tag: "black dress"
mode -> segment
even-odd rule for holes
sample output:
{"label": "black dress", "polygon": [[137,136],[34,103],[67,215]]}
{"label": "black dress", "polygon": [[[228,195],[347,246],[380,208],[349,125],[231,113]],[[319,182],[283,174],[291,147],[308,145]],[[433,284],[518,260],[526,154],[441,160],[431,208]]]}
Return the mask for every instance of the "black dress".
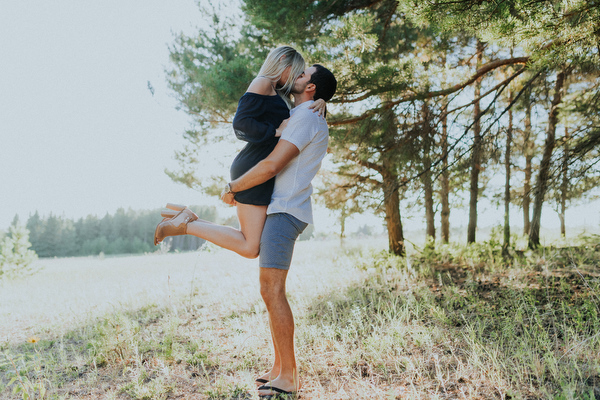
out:
{"label": "black dress", "polygon": [[[279,138],[275,136],[276,130],[284,119],[289,118],[289,110],[284,100],[278,95],[269,96],[252,93],[245,93],[239,101],[237,111],[233,121],[233,128],[238,139],[248,142],[232,163],[230,170],[231,180],[236,179],[242,175],[270,154],[278,143]],[[273,191],[275,177],[266,182],[252,188],[235,194],[235,200],[243,204],[262,205],[269,205]]]}

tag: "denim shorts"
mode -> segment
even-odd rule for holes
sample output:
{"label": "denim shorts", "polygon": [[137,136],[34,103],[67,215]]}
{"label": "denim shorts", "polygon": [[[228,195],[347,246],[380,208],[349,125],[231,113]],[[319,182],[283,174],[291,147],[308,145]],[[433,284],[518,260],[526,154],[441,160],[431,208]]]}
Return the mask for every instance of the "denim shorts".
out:
{"label": "denim shorts", "polygon": [[261,238],[259,260],[259,266],[262,268],[273,268],[287,270],[290,268],[295,241],[308,225],[289,214],[285,213],[268,214],[263,230]]}

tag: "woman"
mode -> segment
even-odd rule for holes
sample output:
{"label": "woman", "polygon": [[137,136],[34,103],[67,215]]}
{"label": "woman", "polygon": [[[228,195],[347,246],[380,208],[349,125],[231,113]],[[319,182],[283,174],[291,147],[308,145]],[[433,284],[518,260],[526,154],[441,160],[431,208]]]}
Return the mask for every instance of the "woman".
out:
{"label": "woman", "polygon": [[[239,139],[248,142],[232,163],[230,172],[232,181],[239,177],[270,154],[277,144],[280,134],[277,129],[285,119],[289,118],[289,111],[292,106],[290,94],[296,79],[305,70],[305,60],[294,48],[287,46],[281,46],[271,51],[258,74],[240,100],[233,124],[234,131]],[[172,210],[161,213],[165,218],[157,227],[155,233],[155,245],[162,241],[165,237],[190,234],[209,241],[219,246],[233,251],[247,258],[257,258],[259,251],[260,239],[266,217],[266,212],[273,192],[274,178],[253,188],[235,194],[235,199],[240,230],[201,220],[189,209],[183,206],[171,204],[166,205]],[[310,107],[322,114],[325,107],[325,101],[319,100]]]}

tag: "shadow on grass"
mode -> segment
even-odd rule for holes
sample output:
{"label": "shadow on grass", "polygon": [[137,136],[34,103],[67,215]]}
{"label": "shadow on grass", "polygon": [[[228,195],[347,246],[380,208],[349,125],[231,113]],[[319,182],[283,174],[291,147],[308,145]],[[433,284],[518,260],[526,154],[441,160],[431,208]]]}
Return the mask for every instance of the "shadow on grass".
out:
{"label": "shadow on grass", "polygon": [[[600,398],[600,247],[584,246],[559,249],[548,248],[513,256],[505,262],[500,252],[489,248],[430,251],[425,255],[413,257],[411,265],[402,260],[383,254],[373,259],[371,264],[360,266],[370,272],[365,280],[340,292],[333,292],[311,304],[306,315],[306,325],[314,327],[304,337],[316,354],[331,349],[344,353],[344,357],[328,361],[355,378],[396,387],[399,392],[426,399],[426,393],[437,393],[441,396],[482,396],[486,398]],[[335,371],[321,382],[330,382],[336,379]]]}

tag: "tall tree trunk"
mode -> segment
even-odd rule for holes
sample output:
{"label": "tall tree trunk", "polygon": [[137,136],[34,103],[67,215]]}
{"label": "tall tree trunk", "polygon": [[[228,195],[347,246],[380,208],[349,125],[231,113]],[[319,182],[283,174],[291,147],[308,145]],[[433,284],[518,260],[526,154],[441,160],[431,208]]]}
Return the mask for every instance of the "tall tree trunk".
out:
{"label": "tall tree trunk", "polygon": [[554,92],[554,96],[551,105],[546,132],[543,154],[539,172],[536,183],[534,197],[534,206],[529,237],[529,247],[533,249],[540,245],[540,230],[542,209],[545,195],[546,194],[549,180],[551,158],[555,145],[555,137],[556,127],[558,120],[558,106],[561,101],[565,75],[564,71],[560,71],[557,75]]}
{"label": "tall tree trunk", "polygon": [[[512,141],[513,119],[512,107],[508,112],[508,122],[505,151],[505,186],[504,201],[505,205],[504,220],[504,238],[503,249],[502,251],[504,255],[508,255],[508,249],[510,245],[510,216],[509,209],[511,197],[510,192],[511,166],[511,149]],[[511,91],[509,94],[509,103],[512,103],[513,97]]]}
{"label": "tall tree trunk", "polygon": [[340,241],[343,242],[346,236],[345,233],[345,229],[346,225],[345,223],[348,216],[347,213],[347,209],[346,205],[344,205],[341,210],[340,215]]}
{"label": "tall tree trunk", "polygon": [[398,185],[398,179],[397,175],[388,172],[382,174],[383,178],[384,205],[385,207],[385,218],[387,227],[389,243],[389,251],[394,254],[401,256],[405,255],[403,231],[399,206],[400,206],[400,199]]}
{"label": "tall tree trunk", "polygon": [[564,153],[562,163],[562,168],[561,172],[562,176],[561,188],[560,209],[559,215],[561,226],[561,234],[563,238],[566,237],[566,226],[565,222],[566,206],[567,196],[569,184],[568,174],[569,154],[569,147],[570,133],[567,126],[565,126],[564,149]]}
{"label": "tall tree trunk", "polygon": [[445,115],[448,105],[445,99],[442,110],[443,115],[442,122],[442,130],[441,145],[442,155],[443,171],[441,175],[441,203],[442,207],[441,214],[441,220],[442,242],[448,245],[449,241],[449,219],[450,213],[449,198],[450,184],[449,186],[448,154],[449,148],[448,144],[447,123],[447,115]]}
{"label": "tall tree trunk", "polygon": [[[534,141],[532,137],[531,116],[531,99],[527,98],[527,106],[525,112],[525,117],[524,126],[525,130],[524,135],[525,175],[523,193],[523,212],[524,234],[528,235],[530,231],[530,211],[532,164],[534,149]],[[530,92],[528,90],[528,96],[530,96]]]}
{"label": "tall tree trunk", "polygon": [[435,217],[433,195],[433,187],[431,167],[431,159],[430,155],[432,138],[431,136],[429,108],[427,102],[423,102],[422,109],[422,116],[423,122],[422,127],[423,149],[423,173],[421,177],[424,189],[426,225],[426,232],[428,243],[433,243],[435,240]]}
{"label": "tall tree trunk", "polygon": [[[480,123],[480,102],[476,101],[474,105],[474,113],[475,123],[473,129],[474,133],[472,154],[471,159],[470,190],[469,217],[467,243],[473,243],[476,241],[477,215],[477,207],[479,187],[479,175],[481,166],[482,150],[482,143]],[[477,40],[477,68],[481,67],[483,56],[483,43]],[[482,78],[478,78],[475,84],[475,98],[480,97]]]}
{"label": "tall tree trunk", "polygon": [[[570,133],[568,127],[565,122],[564,132],[565,132],[563,144],[563,148],[564,152],[562,162],[562,166],[561,170],[562,180],[560,190],[560,206],[559,217],[561,225],[561,236],[566,238],[566,208],[567,196],[569,188],[568,168],[569,162],[569,153]],[[563,93],[568,93],[569,84],[567,71],[565,72]]]}

